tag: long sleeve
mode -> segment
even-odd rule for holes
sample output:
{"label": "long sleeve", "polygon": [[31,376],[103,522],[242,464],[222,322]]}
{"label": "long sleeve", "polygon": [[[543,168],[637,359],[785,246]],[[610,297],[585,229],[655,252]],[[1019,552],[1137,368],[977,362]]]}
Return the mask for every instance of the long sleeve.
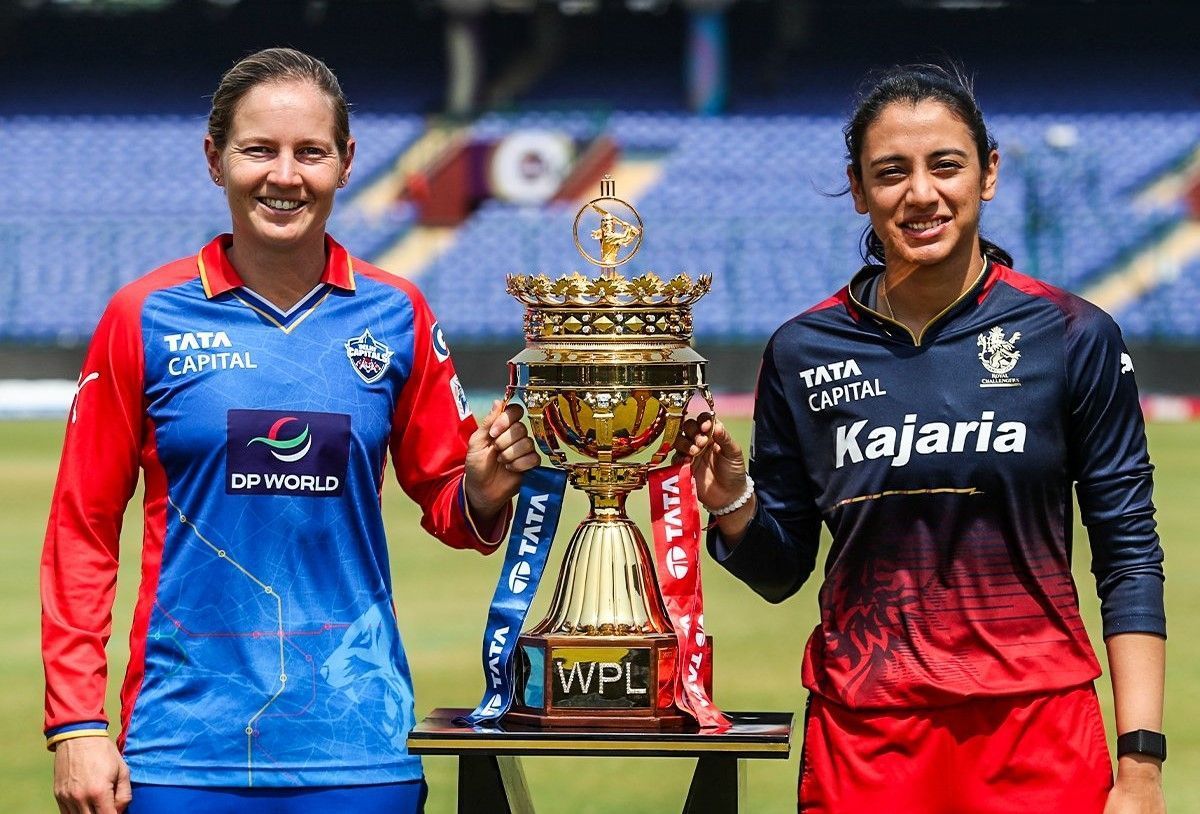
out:
{"label": "long sleeve", "polygon": [[391,451],[398,480],[403,489],[423,510],[422,527],[451,547],[493,551],[499,541],[490,541],[477,531],[468,515],[462,486],[467,443],[478,424],[470,412],[465,392],[458,379],[440,328],[420,293],[412,286],[404,285],[413,305],[413,353],[412,368],[394,413]]}
{"label": "long sleeve", "polygon": [[799,440],[780,378],[776,361],[778,334],[765,351],[756,390],[754,424],[750,468],[755,485],[758,508],[741,541],[730,550],[715,528],[709,533],[708,546],[711,555],[724,567],[770,602],[781,602],[798,591],[815,567],[821,518],[809,489]]}
{"label": "long sleeve", "polygon": [[103,708],[107,679],[105,645],[111,633],[111,615],[118,565],[119,539],[123,512],[136,486],[143,435],[143,354],[138,316],[139,297],[123,292],[114,299],[102,317],[86,355],[76,395],[70,411],[41,563],[42,647],[46,681],[45,722],[48,746],[70,737],[104,732],[108,721]]}
{"label": "long sleeve", "polygon": [[1087,527],[1092,553],[1092,569],[1100,598],[1104,637],[1129,632],[1146,632],[1166,636],[1163,596],[1163,553],[1157,536],[1152,497],[1152,474],[1132,362],[1114,322],[1100,310],[1089,307],[1078,312],[1068,324],[1067,359],[1070,394],[1070,475],[1074,480],[1083,524]]}

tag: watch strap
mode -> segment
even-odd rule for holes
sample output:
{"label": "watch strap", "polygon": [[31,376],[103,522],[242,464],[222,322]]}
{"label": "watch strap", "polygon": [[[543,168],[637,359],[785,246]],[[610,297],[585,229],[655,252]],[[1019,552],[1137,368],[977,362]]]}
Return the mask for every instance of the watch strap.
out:
{"label": "watch strap", "polygon": [[1117,739],[1117,756],[1121,757],[1127,754],[1142,754],[1165,761],[1167,755],[1165,735],[1159,732],[1143,729],[1138,729],[1120,735]]}

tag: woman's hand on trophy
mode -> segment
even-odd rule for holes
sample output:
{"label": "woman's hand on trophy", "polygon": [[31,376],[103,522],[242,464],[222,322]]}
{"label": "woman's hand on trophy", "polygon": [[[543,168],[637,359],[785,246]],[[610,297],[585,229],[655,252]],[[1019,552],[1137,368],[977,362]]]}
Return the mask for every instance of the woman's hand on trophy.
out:
{"label": "woman's hand on trophy", "polygon": [[678,454],[692,459],[692,472],[696,483],[698,500],[709,509],[724,507],[737,500],[745,492],[747,484],[747,469],[743,452],[722,422],[710,413],[705,412],[684,421],[675,448]]}
{"label": "woman's hand on trophy", "polygon": [[465,465],[464,490],[470,512],[480,527],[491,527],[519,489],[523,472],[539,466],[540,460],[533,441],[521,420],[524,409],[518,404],[510,404],[506,407],[502,401],[496,399],[490,412],[469,439]]}
{"label": "woman's hand on trophy", "polygon": [[737,544],[754,514],[755,501],[744,455],[740,446],[732,437],[722,422],[710,413],[705,412],[684,421],[675,446],[676,454],[691,458],[691,470],[696,486],[697,499],[709,512],[724,509],[740,501],[737,508],[717,518],[722,535],[730,546]]}

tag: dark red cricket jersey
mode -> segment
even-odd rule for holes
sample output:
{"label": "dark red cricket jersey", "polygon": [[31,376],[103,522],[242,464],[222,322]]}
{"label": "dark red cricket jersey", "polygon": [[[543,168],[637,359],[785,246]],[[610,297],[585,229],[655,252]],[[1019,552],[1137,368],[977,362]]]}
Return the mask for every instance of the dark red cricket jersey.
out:
{"label": "dark red cricket jersey", "polygon": [[1132,362],[1113,320],[1089,302],[990,262],[976,284],[919,336],[861,304],[880,267],[866,267],[845,290],[780,327],[765,352],[757,392],[751,462],[760,507],[743,541],[730,552],[714,532],[709,549],[724,566],[770,601],[782,601],[798,589],[815,566],[821,522],[833,533],[820,595],[820,620],[806,648],[802,680],[808,689],[853,708],[938,706],[977,696],[1005,695],[1074,686],[1095,679],[1100,669],[1081,620],[1071,571],[1072,483],[1091,544],[1106,636],[1135,630],[1164,635],[1162,552],[1155,529],[1151,473]]}

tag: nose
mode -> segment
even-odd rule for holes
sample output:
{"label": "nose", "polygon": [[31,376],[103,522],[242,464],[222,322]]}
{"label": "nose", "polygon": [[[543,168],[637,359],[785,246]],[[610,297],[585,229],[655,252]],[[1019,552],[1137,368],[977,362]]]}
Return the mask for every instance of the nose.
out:
{"label": "nose", "polygon": [[933,176],[923,168],[918,168],[912,172],[909,178],[909,185],[906,197],[909,204],[915,207],[926,206],[937,203],[937,194]]}
{"label": "nose", "polygon": [[290,187],[299,185],[301,178],[298,168],[298,163],[293,156],[282,150],[273,163],[268,176],[268,182],[282,187]]}

